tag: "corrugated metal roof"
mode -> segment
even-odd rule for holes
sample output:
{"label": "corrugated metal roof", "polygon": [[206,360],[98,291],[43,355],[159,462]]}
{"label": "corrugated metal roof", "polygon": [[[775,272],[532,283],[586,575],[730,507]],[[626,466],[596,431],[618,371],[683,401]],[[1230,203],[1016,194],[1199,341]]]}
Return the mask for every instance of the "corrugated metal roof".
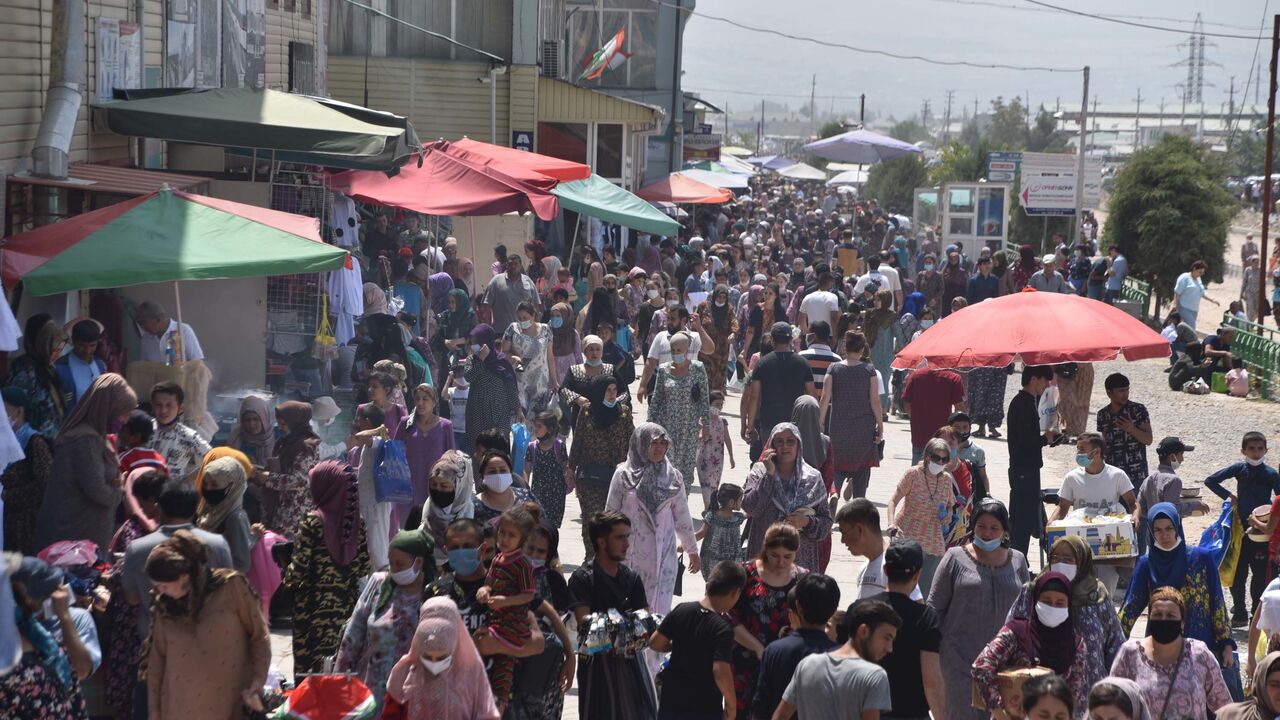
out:
{"label": "corrugated metal roof", "polygon": [[638,124],[642,123],[659,124],[665,114],[663,108],[620,97],[552,78],[538,77],[538,121],[565,122],[597,122]]}
{"label": "corrugated metal roof", "polygon": [[166,184],[175,189],[191,191],[204,190],[200,186],[208,183],[210,178],[157,171],[87,163],[72,165],[69,169],[69,177],[64,180],[41,178],[25,173],[8,175],[7,182],[35,185],[62,187],[96,193],[130,196],[142,196],[158,190]]}

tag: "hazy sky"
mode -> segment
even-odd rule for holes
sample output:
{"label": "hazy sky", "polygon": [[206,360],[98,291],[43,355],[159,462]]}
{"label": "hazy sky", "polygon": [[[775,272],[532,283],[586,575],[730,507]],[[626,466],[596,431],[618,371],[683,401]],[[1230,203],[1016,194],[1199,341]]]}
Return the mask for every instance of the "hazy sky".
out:
{"label": "hazy sky", "polygon": [[[1206,109],[1216,111],[1227,101],[1230,77],[1235,75],[1237,106],[1257,55],[1262,68],[1262,107],[1264,111],[1271,19],[1262,14],[1280,12],[1280,0],[1270,9],[1266,0],[1230,0],[1214,3],[1192,0],[1047,0],[1053,4],[1087,12],[1151,18],[1139,22],[1187,30],[1178,34],[1116,24],[1039,9],[1024,0],[697,0],[697,11],[791,34],[936,59],[1061,67],[1091,66],[1090,96],[1097,95],[1099,106],[1132,106],[1140,87],[1143,109],[1156,110],[1163,96],[1168,112],[1181,112],[1180,90],[1174,86],[1186,81],[1186,67],[1171,65],[1187,58],[1186,40],[1197,12],[1202,13],[1206,31],[1268,37],[1260,45],[1254,40],[1208,37],[1204,57],[1217,65],[1205,66],[1203,95]],[[905,116],[918,113],[925,98],[936,115],[942,116],[948,90],[954,91],[953,116],[966,104],[971,110],[976,96],[984,110],[990,98],[1030,95],[1031,105],[1080,107],[1081,74],[948,67],[852,52],[753,32],[696,15],[689,21],[684,47],[685,89],[699,91],[712,102],[729,104],[734,117],[765,97],[798,107],[808,99],[811,77],[816,72],[818,108],[843,107],[856,115],[858,93],[866,93],[868,110]],[[1246,101],[1252,105],[1255,92],[1250,84]]]}

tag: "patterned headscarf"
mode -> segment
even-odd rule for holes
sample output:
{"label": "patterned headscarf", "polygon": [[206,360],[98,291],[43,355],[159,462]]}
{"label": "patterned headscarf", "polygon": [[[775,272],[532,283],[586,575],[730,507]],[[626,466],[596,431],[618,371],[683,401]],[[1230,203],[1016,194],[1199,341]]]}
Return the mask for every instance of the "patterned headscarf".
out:
{"label": "patterned headscarf", "polygon": [[[241,400],[238,421],[231,431],[228,444],[238,449],[243,446],[252,452],[254,461],[261,466],[266,466],[269,459],[274,455],[275,437],[275,423],[271,408],[264,398],[251,394]],[[261,424],[259,432],[252,434],[245,432],[243,419],[246,414],[253,414],[257,416]]]}
{"label": "patterned headscarf", "polygon": [[653,442],[661,438],[671,442],[666,430],[656,423],[646,422],[635,428],[631,437],[626,465],[628,484],[635,490],[640,501],[651,515],[655,515],[662,504],[672,497],[684,492],[682,476],[666,456],[659,462],[649,461],[649,449]]}
{"label": "patterned headscarf", "polygon": [[203,465],[203,487],[211,489],[226,489],[228,494],[218,503],[212,506],[202,495],[197,513],[196,527],[212,532],[217,532],[229,515],[242,506],[244,493],[247,485],[247,478],[244,466],[235,457],[225,456]]}
{"label": "patterned headscarf", "polygon": [[446,508],[438,508],[429,496],[425,503],[423,515],[423,528],[427,527],[428,518],[436,518],[445,524],[460,518],[470,518],[474,516],[474,485],[472,459],[458,450],[447,450],[431,469],[431,476],[439,475],[454,483],[455,495],[452,504]]}
{"label": "patterned headscarf", "polygon": [[[784,422],[774,426],[764,446],[765,450],[771,448],[774,440],[779,434],[786,432],[791,434],[800,442],[794,468],[790,478],[777,476],[774,483],[771,498],[775,506],[786,516],[804,508],[811,508],[827,499],[826,487],[819,470],[806,463],[804,455],[804,442],[799,427],[789,422]],[[758,462],[751,469],[752,474],[759,472],[762,476],[766,472],[763,462]],[[775,476],[781,469],[775,460]]]}
{"label": "patterned headscarf", "polygon": [[345,463],[334,460],[326,460],[313,467],[309,478],[310,490],[324,529],[325,545],[336,564],[345,567],[353,561],[358,553],[361,541],[360,524],[359,492],[355,470]]}

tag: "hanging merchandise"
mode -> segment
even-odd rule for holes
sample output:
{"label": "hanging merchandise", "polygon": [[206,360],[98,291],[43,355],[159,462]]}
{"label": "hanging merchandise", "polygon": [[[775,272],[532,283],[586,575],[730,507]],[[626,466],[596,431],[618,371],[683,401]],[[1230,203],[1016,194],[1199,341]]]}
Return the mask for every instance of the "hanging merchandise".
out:
{"label": "hanging merchandise", "polygon": [[359,244],[360,222],[360,216],[356,204],[353,200],[342,193],[334,192],[332,201],[331,224],[333,235],[333,242],[340,247],[349,248],[355,247]]}

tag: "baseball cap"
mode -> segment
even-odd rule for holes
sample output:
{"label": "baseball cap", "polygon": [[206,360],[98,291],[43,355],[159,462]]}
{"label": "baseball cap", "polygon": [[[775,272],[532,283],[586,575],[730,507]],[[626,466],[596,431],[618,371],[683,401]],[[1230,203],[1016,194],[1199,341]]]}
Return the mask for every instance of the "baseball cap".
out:
{"label": "baseball cap", "polygon": [[770,333],[771,338],[775,343],[780,342],[789,342],[793,339],[792,326],[786,322],[776,322],[771,326]]}
{"label": "baseball cap", "polygon": [[923,568],[924,554],[922,547],[917,541],[907,538],[899,538],[893,540],[889,547],[885,552],[883,564],[886,571],[892,570],[895,575],[900,576],[913,574]]}
{"label": "baseball cap", "polygon": [[1185,444],[1181,439],[1175,436],[1169,436],[1162,439],[1157,446],[1157,455],[1163,457],[1173,454],[1186,452],[1195,450],[1194,446]]}
{"label": "baseball cap", "polygon": [[1056,256],[1052,254],[1047,254],[1042,257],[1042,264],[1048,264],[1056,262]]}

